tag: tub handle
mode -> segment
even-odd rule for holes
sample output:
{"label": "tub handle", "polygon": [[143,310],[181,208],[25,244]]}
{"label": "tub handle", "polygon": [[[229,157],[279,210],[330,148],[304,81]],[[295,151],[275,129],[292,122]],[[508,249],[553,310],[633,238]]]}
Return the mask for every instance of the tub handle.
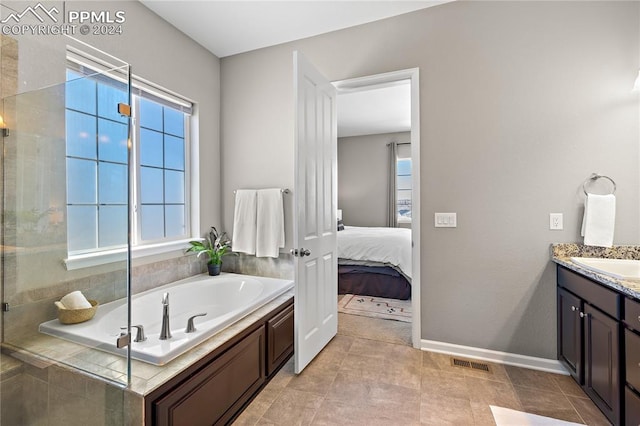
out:
{"label": "tub handle", "polygon": [[207,313],[199,313],[201,314],[197,314],[190,317],[187,322],[187,326],[185,330],[185,333],[192,333],[196,331],[196,329],[194,325],[194,318],[207,315]]}
{"label": "tub handle", "polygon": [[133,325],[131,326],[137,329],[136,336],[134,340],[134,342],[142,342],[147,340],[147,337],[145,336],[144,329],[143,325]]}

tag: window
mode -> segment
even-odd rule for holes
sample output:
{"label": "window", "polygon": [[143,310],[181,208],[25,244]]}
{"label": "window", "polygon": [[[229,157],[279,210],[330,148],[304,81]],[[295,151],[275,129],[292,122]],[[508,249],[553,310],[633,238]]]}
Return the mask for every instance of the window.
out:
{"label": "window", "polygon": [[411,158],[399,158],[396,165],[397,175],[396,181],[397,199],[397,205],[398,223],[404,223],[411,222],[412,198],[411,175]]}
{"label": "window", "polygon": [[[127,118],[117,114],[117,103],[129,103],[126,84],[104,74],[97,74],[70,60],[67,72],[66,101],[67,223],[67,236],[69,257],[100,253],[124,249],[127,243],[128,219],[132,220],[132,245],[139,246],[183,240],[190,237],[188,176],[190,104],[185,101],[177,103],[171,100],[174,95],[166,96],[141,80],[132,84],[132,139],[133,147],[130,166],[127,151],[128,135]],[[129,198],[134,209],[130,219],[127,209]]]}

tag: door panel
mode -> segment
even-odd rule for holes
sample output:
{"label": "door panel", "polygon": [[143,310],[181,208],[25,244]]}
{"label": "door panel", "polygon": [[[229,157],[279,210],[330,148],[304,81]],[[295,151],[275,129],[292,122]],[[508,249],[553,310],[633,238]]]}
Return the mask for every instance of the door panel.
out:
{"label": "door panel", "polygon": [[585,305],[586,322],[585,327],[585,391],[603,412],[614,424],[618,424],[620,395],[619,366],[619,352],[620,342],[619,323],[591,306]]}
{"label": "door panel", "polygon": [[579,315],[582,305],[580,299],[572,294],[558,287],[558,320],[560,324],[558,338],[558,359],[566,366],[570,373],[578,383],[583,384],[584,371],[583,366],[582,339],[582,320]]}
{"label": "door panel", "polygon": [[294,244],[300,254],[294,261],[296,281],[295,300],[295,370],[298,374],[322,349],[337,332],[337,260],[336,256],[337,160],[336,90],[300,53],[294,52],[294,68],[296,108],[295,177],[295,193],[296,219],[294,225]]}

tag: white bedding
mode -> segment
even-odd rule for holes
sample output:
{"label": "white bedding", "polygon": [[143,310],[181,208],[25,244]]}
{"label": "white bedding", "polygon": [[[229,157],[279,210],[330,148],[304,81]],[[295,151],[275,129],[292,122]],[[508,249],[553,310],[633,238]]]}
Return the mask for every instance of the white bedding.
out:
{"label": "white bedding", "polygon": [[337,232],[338,258],[360,261],[379,262],[397,267],[407,278],[411,279],[412,268],[411,263],[411,230],[406,228],[364,227],[345,226],[345,230]]}

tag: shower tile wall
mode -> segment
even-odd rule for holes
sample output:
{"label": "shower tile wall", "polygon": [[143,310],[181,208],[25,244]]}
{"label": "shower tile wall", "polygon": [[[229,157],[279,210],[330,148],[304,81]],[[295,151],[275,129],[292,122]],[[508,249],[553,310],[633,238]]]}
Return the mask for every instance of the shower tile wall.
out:
{"label": "shower tile wall", "polygon": [[1,355],[2,374],[0,378],[0,393],[2,412],[0,423],[10,425],[51,426],[77,424],[108,425],[139,424],[143,423],[125,423],[123,419],[126,401],[128,394],[118,387],[110,385],[103,381],[60,366],[41,363],[37,366],[19,361],[6,355]]}

